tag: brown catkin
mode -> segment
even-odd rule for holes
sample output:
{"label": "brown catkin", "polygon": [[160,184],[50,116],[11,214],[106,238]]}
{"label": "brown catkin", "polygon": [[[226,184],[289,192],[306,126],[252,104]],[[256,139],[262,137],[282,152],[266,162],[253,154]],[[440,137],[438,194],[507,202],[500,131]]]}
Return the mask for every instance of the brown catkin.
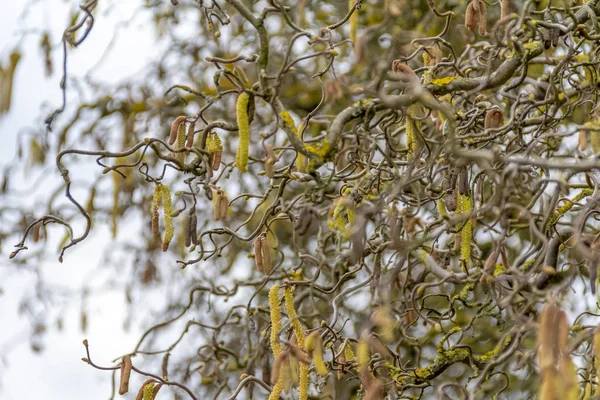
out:
{"label": "brown catkin", "polygon": [[195,122],[191,122],[189,126],[188,127],[187,138],[186,147],[189,148],[193,147],[194,140],[195,134]]}
{"label": "brown catkin", "polygon": [[263,263],[262,250],[261,236],[259,236],[253,243],[255,258],[255,262],[257,270],[261,273],[265,272],[264,271]]}
{"label": "brown catkin", "polygon": [[468,174],[466,168],[463,168],[459,173],[457,186],[459,194],[467,196],[469,195],[469,191]]}
{"label": "brown catkin", "polygon": [[119,395],[122,395],[128,392],[130,375],[131,375],[132,364],[130,356],[124,356],[122,360],[119,390]]}
{"label": "brown catkin", "polygon": [[280,375],[282,366],[288,361],[288,354],[285,352],[283,352],[278,355],[275,358],[271,371],[271,384],[275,384],[278,380]]}
{"label": "brown catkin", "polygon": [[392,66],[392,71],[395,73],[401,73],[412,76],[416,77],[416,75],[412,68],[405,64],[400,60],[394,60]]}
{"label": "brown catkin", "polygon": [[169,145],[173,145],[176,142],[177,138],[178,130],[180,125],[185,122],[186,118],[185,116],[178,116],[173,122],[171,127],[170,134],[168,142]]}
{"label": "brown catkin", "polygon": [[474,30],[477,25],[479,17],[479,14],[475,9],[472,1],[467,7],[465,15],[465,27],[470,31],[474,31]]}
{"label": "brown catkin", "polygon": [[457,207],[458,200],[457,199],[457,191],[455,190],[451,190],[453,191],[446,192],[444,196],[444,203],[447,211],[453,212],[456,211]]}
{"label": "brown catkin", "polygon": [[539,316],[538,341],[538,349],[539,365],[542,371],[543,372],[554,369],[558,359],[557,354],[559,350],[557,347],[558,341],[557,328],[556,324],[558,319],[558,314],[560,310],[553,304],[545,304]]}
{"label": "brown catkin", "polygon": [[191,216],[190,226],[190,230],[191,240],[192,244],[196,245],[198,244],[197,227],[197,217],[195,213]]}
{"label": "brown catkin", "polygon": [[484,129],[492,129],[500,127],[504,122],[504,117],[502,111],[496,108],[492,108],[486,111],[484,122]]}
{"label": "brown catkin", "polygon": [[509,14],[509,0],[501,0],[501,14],[500,18],[502,19],[506,18]]}
{"label": "brown catkin", "polygon": [[579,130],[578,141],[580,150],[584,152],[587,148],[588,144],[587,134],[586,130]]}
{"label": "brown catkin", "polygon": [[220,213],[221,207],[221,199],[223,196],[223,191],[219,190],[218,189],[214,195],[213,202],[213,217],[215,221],[219,221],[221,218],[221,211]]}
{"label": "brown catkin", "polygon": [[219,150],[212,155],[211,168],[214,170],[212,171],[216,171],[219,169],[222,157],[222,151]]}
{"label": "brown catkin", "polygon": [[229,201],[224,192],[220,199],[219,206],[219,211],[220,219],[223,220],[227,217],[227,213],[229,205]]}
{"label": "brown catkin", "polygon": [[176,141],[175,149],[180,151],[172,153],[173,157],[181,164],[185,164],[185,159],[186,153],[180,150],[185,149],[186,137],[186,131],[185,124],[181,123],[178,129]]}
{"label": "brown catkin", "polygon": [[191,216],[188,216],[185,221],[185,235],[184,233],[185,239],[185,247],[190,247],[191,245],[192,240],[191,235],[191,220],[192,220]]}
{"label": "brown catkin", "polygon": [[261,251],[263,266],[263,272],[267,275],[271,273],[271,260],[270,247],[268,242],[267,233],[263,232],[260,238],[261,247]]}
{"label": "brown catkin", "polygon": [[36,243],[39,241],[40,237],[40,233],[42,225],[42,223],[38,223],[32,228],[33,234],[33,242]]}
{"label": "brown catkin", "polygon": [[487,24],[487,8],[484,2],[483,1],[480,5],[479,26],[479,34],[483,36],[484,35],[486,35],[487,31],[486,32]]}
{"label": "brown catkin", "polygon": [[275,161],[271,158],[270,157],[266,159],[265,164],[265,173],[267,177],[272,178],[274,177],[274,163]]}

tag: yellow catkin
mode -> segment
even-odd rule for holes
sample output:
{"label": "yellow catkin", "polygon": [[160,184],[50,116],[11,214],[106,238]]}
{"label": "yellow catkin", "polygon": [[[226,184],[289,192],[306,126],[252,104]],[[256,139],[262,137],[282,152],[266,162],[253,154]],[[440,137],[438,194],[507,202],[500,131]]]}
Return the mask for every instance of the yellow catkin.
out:
{"label": "yellow catkin", "polygon": [[[366,373],[370,358],[369,351],[369,343],[365,340],[361,340],[358,344],[356,357],[358,365],[358,368],[361,373]],[[347,353],[346,358],[349,359]]]}
{"label": "yellow catkin", "polygon": [[152,209],[152,233],[155,235],[159,233],[159,210],[162,203],[162,198],[161,193],[162,193],[160,185],[156,185],[154,191]]}
{"label": "yellow catkin", "polygon": [[[271,288],[269,292],[269,299],[271,323],[271,328],[270,343],[274,357],[277,357],[282,351],[278,338],[281,330],[281,310],[279,294],[279,285],[275,284]],[[281,373],[269,396],[269,400],[274,400],[278,399],[283,389],[283,377]]]}
{"label": "yellow catkin", "polygon": [[322,376],[326,376],[328,374],[328,370],[323,358],[323,350],[322,343],[318,343],[318,344],[313,351],[313,362],[316,370],[318,374]]}
{"label": "yellow catkin", "polygon": [[595,154],[600,152],[600,132],[596,130],[592,130],[591,132],[590,130],[590,142],[592,149]]}
{"label": "yellow catkin", "polygon": [[449,217],[448,212],[444,203],[441,199],[437,201],[437,210],[439,215],[443,217]]}
{"label": "yellow catkin", "polygon": [[[471,249],[472,231],[472,220],[470,216],[464,225],[461,230],[461,258],[467,267],[470,260]],[[458,194],[458,207],[457,211],[462,214],[469,214],[471,211],[471,201],[469,196],[467,195]]]}
{"label": "yellow catkin", "polygon": [[239,170],[243,172],[247,171],[249,144],[250,131],[248,111],[249,95],[247,92],[242,92],[238,97],[236,107],[236,112],[239,135],[239,141],[236,156],[235,165]]}
{"label": "yellow catkin", "polygon": [[[354,11],[349,21],[350,25],[350,40],[354,43],[356,43],[357,36],[358,14],[358,9]],[[355,5],[356,1],[357,0],[349,0],[349,11],[353,9]]]}
{"label": "yellow catkin", "polygon": [[[305,350],[305,335],[300,323],[298,316],[294,307],[293,291],[294,287],[286,287],[284,290],[284,299],[285,307],[299,347],[301,350]],[[299,370],[299,400],[308,400],[309,368],[308,364],[300,363]]]}
{"label": "yellow catkin", "polygon": [[143,395],[143,400],[153,400],[154,388],[154,383],[152,382],[153,383],[149,383],[144,386]]}
{"label": "yellow catkin", "polygon": [[165,185],[161,185],[161,198],[163,209],[163,214],[165,225],[165,232],[162,243],[162,250],[167,251],[174,234],[173,218],[171,214],[173,212],[172,208],[171,195],[169,188]]}
{"label": "yellow catkin", "polygon": [[278,339],[281,328],[281,310],[279,294],[279,285],[276,284],[272,286],[269,292],[270,318],[271,316],[271,331],[270,342],[274,357],[280,354],[282,350]]}
{"label": "yellow catkin", "polygon": [[408,151],[408,159],[412,159],[416,152],[418,147],[418,128],[419,122],[414,119],[418,111],[418,105],[414,104],[409,107],[407,111],[406,120],[406,140]]}
{"label": "yellow catkin", "polygon": [[283,389],[283,380],[280,375],[280,378],[277,382],[273,387],[273,389],[269,396],[268,400],[275,400],[279,399]]}

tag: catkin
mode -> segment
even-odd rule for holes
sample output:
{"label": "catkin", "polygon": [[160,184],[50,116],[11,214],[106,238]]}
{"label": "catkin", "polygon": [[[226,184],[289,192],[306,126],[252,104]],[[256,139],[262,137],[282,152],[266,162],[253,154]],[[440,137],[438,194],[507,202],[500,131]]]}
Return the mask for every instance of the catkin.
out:
{"label": "catkin", "polygon": [[253,244],[255,257],[255,262],[257,270],[261,273],[265,272],[264,271],[262,255],[262,247],[260,235],[254,242]]}
{"label": "catkin", "polygon": [[469,195],[469,191],[468,174],[466,168],[462,168],[459,173],[458,176],[457,188],[460,195],[464,195],[468,196]]}
{"label": "catkin", "polygon": [[169,187],[165,185],[161,185],[162,202],[163,210],[163,215],[165,223],[165,232],[162,243],[162,251],[165,252],[168,250],[169,246],[174,234],[174,230],[172,212],[173,212],[172,207],[171,196],[170,192]]}
{"label": "catkin", "polygon": [[313,361],[316,370],[319,375],[324,376],[328,374],[328,369],[324,362],[323,357],[323,346],[322,339],[318,331],[314,331],[307,337],[305,342],[306,350],[312,353]]}
{"label": "catkin", "polygon": [[119,394],[122,395],[128,392],[129,388],[129,381],[131,373],[132,365],[130,356],[123,356],[120,372],[121,372],[120,379]]}
{"label": "catkin", "polygon": [[392,71],[395,73],[402,73],[411,76],[415,77],[417,76],[415,72],[414,72],[412,68],[405,64],[400,60],[394,60],[392,64]]}
{"label": "catkin", "polygon": [[148,379],[143,383],[138,392],[136,398],[136,400],[152,400],[153,393],[154,381],[153,379]]}
{"label": "catkin", "polygon": [[587,148],[588,143],[587,134],[586,130],[579,130],[578,139],[578,141],[579,147],[581,151],[585,151]]}
{"label": "catkin", "polygon": [[158,392],[163,385],[162,383],[157,383],[159,384],[154,385],[152,396],[152,400],[155,400]]}
{"label": "catkin", "polygon": [[479,26],[479,34],[483,36],[484,35],[486,35],[487,31],[486,32],[487,24],[487,8],[485,3],[481,1],[480,5]]}
{"label": "catkin", "polygon": [[500,127],[504,123],[504,119],[503,114],[499,109],[495,108],[491,108],[486,112],[484,120],[484,129],[492,129]]}
{"label": "catkin", "polygon": [[190,247],[191,245],[192,240],[191,235],[191,220],[192,220],[191,216],[188,216],[185,221],[185,228],[184,232],[185,240],[185,247]]}
{"label": "catkin", "polygon": [[191,215],[190,225],[190,229],[191,241],[193,245],[197,245],[198,243],[197,228],[197,217],[195,213]]}
{"label": "catkin", "polygon": [[[461,239],[460,244],[461,242],[460,252],[461,250],[461,258],[464,262],[466,267],[468,265],[470,258],[471,251],[472,229],[472,220],[469,216],[460,233]],[[471,200],[468,195],[464,195],[458,194],[458,211],[462,214],[469,214],[471,210]]]}
{"label": "catkin", "polygon": [[236,156],[235,165],[239,170],[243,172],[247,171],[248,155],[249,150],[250,122],[249,124],[248,108],[250,96],[247,92],[242,92],[238,97],[236,107],[236,112],[239,135],[239,141]]}
{"label": "catkin", "polygon": [[228,198],[222,190],[217,190],[213,197],[213,217],[215,221],[224,220],[226,217],[229,204]]}
{"label": "catkin", "polygon": [[[282,351],[278,338],[281,330],[281,310],[279,294],[279,285],[275,284],[271,288],[269,292],[269,300],[271,323],[271,328],[270,343],[274,356],[277,357]],[[277,400],[283,389],[283,380],[281,375],[275,384],[271,393],[269,396],[269,400]]]}
{"label": "catkin", "polygon": [[509,9],[509,0],[501,0],[501,14],[500,18],[502,19],[506,18],[509,14],[510,10]]}
{"label": "catkin", "polygon": [[211,157],[211,162],[210,160],[211,167],[215,172],[219,169],[221,161],[223,149],[223,145],[221,140],[219,136],[214,133],[208,135],[206,142],[206,150],[210,153]]}
{"label": "catkin", "polygon": [[180,124],[177,132],[177,136],[176,141],[175,150],[179,150],[172,153],[173,157],[176,159],[179,164],[183,165],[185,163],[185,159],[186,153],[182,150],[185,148],[186,138],[186,128],[184,123]]}
{"label": "catkin", "polygon": [[152,233],[156,236],[159,232],[159,209],[162,203],[162,196],[161,185],[156,185],[154,190],[152,210]]}
{"label": "catkin", "polygon": [[590,133],[590,142],[592,149],[593,153],[595,154],[600,152],[600,133],[597,129],[595,130],[591,130]]}
{"label": "catkin", "polygon": [[308,400],[309,369],[308,360],[302,358],[305,347],[305,335],[300,323],[298,316],[294,307],[294,302],[293,295],[294,287],[289,286],[284,289],[284,299],[285,307],[299,347],[299,353],[294,352],[296,357],[301,361],[299,368],[299,400]]}
{"label": "catkin", "polygon": [[213,196],[213,218],[215,221],[219,221],[221,216],[220,211],[220,206],[221,198],[223,195],[223,191],[219,190],[216,190]]}
{"label": "catkin", "polygon": [[271,288],[269,292],[270,318],[271,316],[271,331],[270,342],[273,353],[276,356],[281,353],[281,346],[278,339],[279,334],[281,330],[281,309],[279,295],[279,285],[275,284]]}
{"label": "catkin", "polygon": [[[369,344],[367,340],[362,340],[358,343],[356,359],[358,364],[358,368],[361,375],[366,375],[370,358],[369,351]],[[346,355],[347,359],[349,357]]]}
{"label": "catkin", "polygon": [[263,232],[260,238],[261,250],[262,259],[263,265],[263,272],[268,275],[271,273],[271,261],[270,246],[268,240],[267,233]]}
{"label": "catkin", "polygon": [[415,104],[409,106],[407,110],[406,121],[406,137],[408,152],[408,159],[411,160],[416,153],[418,149],[418,138],[419,122],[415,118],[417,114],[419,105]]}
{"label": "catkin", "polygon": [[281,377],[281,373],[282,365],[287,362],[288,362],[288,357],[287,353],[280,353],[280,354],[276,356],[271,370],[271,384],[276,384],[280,377]]}
{"label": "catkin", "polygon": [[220,199],[219,205],[220,219],[222,220],[226,219],[229,205],[229,201],[227,196],[226,196],[224,192]]}
{"label": "catkin", "polygon": [[465,15],[465,27],[470,31],[474,31],[474,30],[477,25],[479,17],[479,13],[475,8],[473,2],[470,2],[467,7]]}
{"label": "catkin", "polygon": [[191,122],[188,127],[187,136],[187,141],[185,147],[189,148],[193,147],[194,140],[195,134],[195,122]]}
{"label": "catkin", "polygon": [[184,123],[187,117],[183,116],[178,116],[173,122],[170,130],[170,134],[168,142],[169,145],[173,145],[176,142],[180,125]]}

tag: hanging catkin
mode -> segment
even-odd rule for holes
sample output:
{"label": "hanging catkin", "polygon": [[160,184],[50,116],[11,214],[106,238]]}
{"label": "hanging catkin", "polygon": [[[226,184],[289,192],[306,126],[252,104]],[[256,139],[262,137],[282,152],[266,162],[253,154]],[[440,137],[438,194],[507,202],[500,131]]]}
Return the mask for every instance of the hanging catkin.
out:
{"label": "hanging catkin", "polygon": [[243,172],[247,171],[248,156],[249,148],[249,138],[250,134],[248,108],[250,96],[247,92],[242,92],[238,97],[236,107],[236,112],[239,135],[239,141],[236,156],[235,165],[239,170]]}
{"label": "hanging catkin", "polygon": [[[279,334],[282,328],[281,321],[281,308],[279,294],[279,285],[275,284],[271,288],[269,292],[269,300],[271,324],[270,344],[275,358],[281,354],[282,350],[279,341]],[[283,388],[283,380],[281,375],[273,387],[271,394],[269,396],[269,400],[278,400]]]}
{"label": "hanging catkin", "polygon": [[171,194],[168,186],[164,185],[161,185],[161,198],[163,209],[163,216],[165,223],[165,232],[163,237],[162,246],[162,251],[165,252],[168,250],[169,246],[174,234],[174,228],[173,224]]}
{"label": "hanging catkin", "polygon": [[168,143],[169,145],[173,145],[176,142],[180,125],[184,123],[187,117],[183,116],[178,116],[173,122],[171,126],[169,138]]}
{"label": "hanging catkin", "polygon": [[[286,310],[297,341],[300,352],[305,351],[305,335],[300,323],[298,316],[294,307],[294,300],[293,295],[294,287],[289,286],[284,289],[284,301]],[[299,400],[308,400],[309,368],[308,363],[301,358],[302,354],[296,354],[296,356],[301,362],[299,368]]]}
{"label": "hanging catkin", "polygon": [[121,372],[120,379],[119,394],[122,395],[128,392],[129,388],[129,382],[132,366],[132,364],[130,356],[123,356],[120,372]]}

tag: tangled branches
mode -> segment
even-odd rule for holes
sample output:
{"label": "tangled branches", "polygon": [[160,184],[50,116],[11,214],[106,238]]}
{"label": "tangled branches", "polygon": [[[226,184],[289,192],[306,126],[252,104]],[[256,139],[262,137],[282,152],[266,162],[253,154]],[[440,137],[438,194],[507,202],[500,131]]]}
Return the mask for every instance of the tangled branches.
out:
{"label": "tangled branches", "polygon": [[[174,302],[126,358],[129,370],[152,378],[140,389],[143,396],[155,397],[158,385],[174,387],[191,398],[224,398],[282,396],[349,398],[358,391],[367,399],[398,398],[487,398],[538,393],[545,399],[596,393],[597,373],[590,345],[598,322],[595,314],[579,312],[573,326],[555,303],[539,317],[540,304],[552,298],[569,305],[571,290],[579,296],[595,293],[598,261],[598,178],[600,141],[598,0],[557,4],[541,1],[487,3],[479,0],[454,6],[444,1],[350,1],[347,9],[331,2],[249,2],[215,0],[154,5],[157,15],[196,15],[204,19],[198,37],[177,40],[168,55],[177,59],[178,72],[159,61],[151,75],[160,79],[134,89],[121,87],[83,106],[58,135],[56,164],[64,180],[67,197],[80,213],[65,219],[51,212],[28,223],[12,257],[23,250],[38,226],[63,224],[69,232],[60,254],[87,238],[95,220],[111,220],[116,238],[127,212],[136,209],[153,225],[138,232],[137,264],[154,266],[162,250],[183,269],[197,269],[196,284],[178,277],[179,293],[189,292],[188,303]],[[70,161],[74,155],[95,157],[104,174],[114,176],[113,207],[96,208],[93,199],[85,206],[71,194]],[[98,150],[62,149],[70,129],[84,107],[100,111],[100,118],[89,127],[90,134],[113,114],[122,117],[121,148],[97,134]],[[570,375],[568,385],[552,386],[546,383],[553,374]],[[150,370],[158,369],[158,356],[163,355],[162,376],[135,367],[139,359]],[[547,337],[551,319],[559,321],[561,337]],[[538,330],[543,352],[537,365],[535,337]],[[176,341],[166,345],[164,332],[179,331]],[[76,234],[72,223],[84,218],[84,232]],[[156,84],[165,86],[164,96],[153,95]]]}

